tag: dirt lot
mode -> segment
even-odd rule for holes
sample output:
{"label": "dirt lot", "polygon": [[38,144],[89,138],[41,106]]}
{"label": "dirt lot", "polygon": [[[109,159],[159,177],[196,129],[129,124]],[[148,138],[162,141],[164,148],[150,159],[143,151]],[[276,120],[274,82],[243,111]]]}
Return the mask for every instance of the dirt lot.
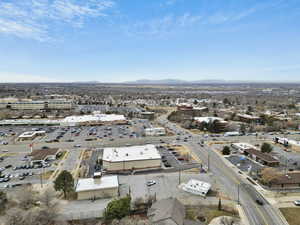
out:
{"label": "dirt lot", "polygon": [[229,216],[238,218],[238,212],[231,208],[223,206],[222,210],[218,210],[218,206],[199,206],[195,207],[186,207],[186,218],[192,220],[198,220],[196,219],[206,223],[204,224],[209,224],[211,220],[217,217],[224,216]]}
{"label": "dirt lot", "polygon": [[300,223],[300,218],[299,216],[300,212],[300,208],[280,208],[280,210],[286,219],[289,224],[290,225],[299,225]]}

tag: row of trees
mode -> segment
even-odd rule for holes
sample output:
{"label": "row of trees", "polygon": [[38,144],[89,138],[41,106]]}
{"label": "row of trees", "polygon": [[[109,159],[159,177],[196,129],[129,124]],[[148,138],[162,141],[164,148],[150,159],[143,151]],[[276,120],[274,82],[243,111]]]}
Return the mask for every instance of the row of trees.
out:
{"label": "row of trees", "polygon": [[[261,152],[266,153],[270,153],[273,149],[272,145],[268,143],[267,144],[266,142],[262,144],[261,148]],[[224,146],[222,150],[222,154],[225,155],[230,155],[231,151],[229,146]]]}
{"label": "row of trees", "polygon": [[30,184],[21,190],[8,198],[6,205],[6,209],[4,219],[4,225],[60,225],[65,224],[61,221],[57,222],[58,213],[59,209],[58,204],[54,190],[50,189],[45,190],[43,193],[39,194],[33,191]]}

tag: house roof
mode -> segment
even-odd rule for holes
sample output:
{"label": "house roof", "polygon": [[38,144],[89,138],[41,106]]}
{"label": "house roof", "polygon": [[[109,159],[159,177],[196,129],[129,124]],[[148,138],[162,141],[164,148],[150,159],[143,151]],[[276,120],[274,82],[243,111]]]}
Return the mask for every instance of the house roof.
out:
{"label": "house roof", "polygon": [[169,219],[173,220],[177,225],[183,225],[185,216],[185,208],[182,203],[181,203],[175,198],[168,198],[166,199],[160,200],[154,203],[148,212],[148,216],[150,220],[153,224],[162,225],[167,224],[164,222],[168,219]]}
{"label": "house roof", "polygon": [[255,155],[260,159],[266,162],[277,162],[275,163],[279,162],[279,161],[271,156],[272,155],[266,154],[258,150],[254,149],[244,149],[244,152],[246,152],[250,154]]}
{"label": "house roof", "polygon": [[58,148],[54,148],[52,149],[36,150],[33,151],[29,156],[30,156],[32,161],[37,160],[45,160],[48,156],[52,155],[56,155],[59,151],[59,149]]}

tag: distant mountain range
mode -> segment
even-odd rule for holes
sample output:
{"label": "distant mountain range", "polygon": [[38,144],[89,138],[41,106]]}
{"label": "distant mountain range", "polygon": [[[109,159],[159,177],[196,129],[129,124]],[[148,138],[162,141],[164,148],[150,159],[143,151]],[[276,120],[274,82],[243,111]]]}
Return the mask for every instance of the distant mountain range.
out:
{"label": "distant mountain range", "polygon": [[189,81],[177,79],[165,79],[157,80],[143,79],[139,79],[141,80],[123,82],[123,83],[128,84],[169,84],[174,85],[187,84],[238,84],[265,83],[274,83],[278,84],[283,83],[300,83],[300,81],[279,81],[281,80],[275,81],[267,81],[269,80],[261,81],[263,80],[258,81],[252,80],[254,81],[248,80],[225,80],[219,79],[203,80],[199,80]]}
{"label": "distant mountain range", "polygon": [[162,79],[158,80],[144,79],[140,79],[138,80],[133,81],[117,82],[119,83],[111,82],[90,81],[80,81],[74,82],[72,83],[83,84],[126,84],[145,85],[149,84],[156,85],[164,85],[162,84],[169,85],[178,85],[183,84],[181,85],[198,84],[252,84],[250,83],[265,84],[272,83],[276,84],[285,83],[289,84],[290,83],[295,84],[295,83],[299,84],[300,82],[300,81],[279,81],[281,80],[275,81],[270,81],[266,80],[264,81],[262,80],[258,81],[252,80],[254,81],[248,80],[227,80],[217,79],[199,80],[189,81],[178,79]]}
{"label": "distant mountain range", "polygon": [[203,80],[189,81],[177,79],[166,79],[158,80],[140,79],[142,80],[131,81],[125,82],[123,83],[132,84],[203,84],[208,83],[206,84],[217,83],[227,83],[227,81],[223,80]]}

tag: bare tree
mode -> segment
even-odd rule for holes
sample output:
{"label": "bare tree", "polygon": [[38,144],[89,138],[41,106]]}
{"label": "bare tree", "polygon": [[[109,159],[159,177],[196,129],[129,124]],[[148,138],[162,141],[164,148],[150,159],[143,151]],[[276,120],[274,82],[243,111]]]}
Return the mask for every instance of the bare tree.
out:
{"label": "bare tree", "polygon": [[35,204],[37,200],[37,198],[36,194],[33,190],[31,185],[28,185],[23,189],[19,191],[18,192],[16,196],[18,198],[16,199],[19,204],[19,207],[23,209],[27,210],[33,207]]}
{"label": "bare tree", "polygon": [[224,216],[223,216],[220,221],[220,224],[223,225],[235,225],[239,224],[237,219],[232,217]]}
{"label": "bare tree", "polygon": [[12,208],[8,210],[7,209],[4,219],[5,220],[4,224],[7,225],[24,225],[25,217],[25,212],[22,210],[18,208]]}
{"label": "bare tree", "polygon": [[261,173],[262,181],[264,184],[268,184],[274,180],[274,179],[278,178],[281,174],[277,169],[273,168],[266,168],[262,169]]}
{"label": "bare tree", "polygon": [[47,209],[51,208],[49,209],[57,208],[58,204],[58,200],[57,200],[55,191],[51,188],[49,188],[39,196],[39,201],[41,202],[41,206],[47,208]]}

